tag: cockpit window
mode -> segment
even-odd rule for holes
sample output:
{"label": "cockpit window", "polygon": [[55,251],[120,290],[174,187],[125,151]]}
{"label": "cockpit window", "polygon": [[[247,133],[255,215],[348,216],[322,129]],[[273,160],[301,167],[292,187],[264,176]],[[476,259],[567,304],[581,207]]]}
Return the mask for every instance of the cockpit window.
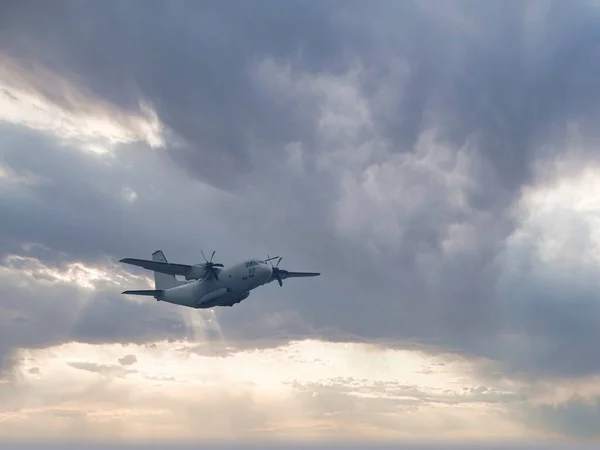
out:
{"label": "cockpit window", "polygon": [[256,266],[261,264],[261,262],[256,260],[252,260],[254,261],[249,261],[245,263],[245,267],[251,267]]}

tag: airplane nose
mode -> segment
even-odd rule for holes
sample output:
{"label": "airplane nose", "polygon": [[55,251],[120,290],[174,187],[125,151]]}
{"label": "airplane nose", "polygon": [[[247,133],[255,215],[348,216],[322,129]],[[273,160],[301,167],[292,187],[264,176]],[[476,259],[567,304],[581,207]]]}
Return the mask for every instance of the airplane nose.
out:
{"label": "airplane nose", "polygon": [[267,282],[271,279],[273,270],[272,269],[270,265],[264,265],[261,267],[261,271],[263,282]]}

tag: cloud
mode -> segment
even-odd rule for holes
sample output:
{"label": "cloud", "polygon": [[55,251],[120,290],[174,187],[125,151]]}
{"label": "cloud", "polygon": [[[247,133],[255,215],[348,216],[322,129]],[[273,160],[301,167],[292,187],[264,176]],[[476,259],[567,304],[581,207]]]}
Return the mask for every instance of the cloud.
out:
{"label": "cloud", "polygon": [[[195,352],[226,355],[243,349],[275,347],[289,340],[310,337],[336,341],[368,341],[394,347],[411,346],[493,360],[493,370],[522,381],[586,377],[598,373],[597,333],[595,205],[599,36],[593,24],[600,11],[590,2],[506,2],[496,5],[466,0],[432,8],[430,3],[350,2],[334,9],[330,3],[261,2],[245,5],[158,5],[64,2],[53,8],[29,8],[21,1],[4,5],[0,19],[1,109],[0,170],[0,254],[6,279],[1,305],[7,325],[0,346],[0,358],[21,347],[42,347],[75,340],[97,343],[195,338]],[[114,262],[124,256],[145,257],[160,247],[170,260],[197,263],[200,250],[216,249],[219,262],[230,263],[244,257],[282,254],[284,268],[321,271],[324,275],[308,283],[294,279],[261,289],[236,307],[205,314],[123,298],[117,289],[147,284],[142,271],[115,267]]]}
{"label": "cloud", "polygon": [[121,365],[126,366],[132,365],[136,363],[137,361],[137,359],[135,355],[129,354],[130,355],[126,355],[118,360]]}
{"label": "cloud", "polygon": [[[98,343],[113,342],[144,342],[186,336],[194,328],[187,325],[185,319],[174,310],[158,309],[150,302],[137,302],[125,300],[116,292],[124,281],[105,272],[95,279],[84,271],[72,273],[47,267],[35,260],[13,257],[4,260],[5,265],[0,268],[0,292],[3,314],[0,320],[0,362],[8,363],[14,359],[14,351],[20,348],[44,348],[50,345],[73,341]],[[139,278],[124,277],[131,282],[140,282]]]}
{"label": "cloud", "polygon": [[[7,220],[3,222],[3,238],[18,243],[30,243],[37,246],[32,250],[40,252],[40,246],[51,251],[31,254],[48,256],[52,253],[65,252],[69,257],[95,261],[107,255],[117,259],[115,255],[148,252],[146,241],[160,246],[166,238],[164,230],[171,226],[171,235],[186,225],[171,224],[170,218],[192,198],[196,201],[198,220],[204,208],[215,202],[226,204],[229,198],[204,185],[177,184],[177,173],[161,154],[148,152],[132,144],[118,160],[98,157],[80,152],[77,147],[63,145],[55,138],[4,125],[5,140],[2,145],[4,164],[17,173],[26,172],[37,178],[41,182],[4,192],[3,200],[7,213]],[[132,236],[138,236],[143,246],[136,248]],[[206,217],[203,222],[209,227],[212,218]],[[147,183],[149,177],[154,179],[154,188]],[[21,206],[28,202],[31,208],[25,211]],[[158,172],[154,171],[155,164],[163,169]],[[4,249],[14,249],[8,242]],[[46,227],[37,226],[43,219]],[[148,232],[157,234],[148,238]],[[135,215],[136,209],[142,215]],[[186,248],[184,242],[179,248]],[[184,237],[194,238],[194,234]]]}
{"label": "cloud", "polygon": [[556,405],[542,405],[535,408],[526,408],[530,415],[526,420],[534,426],[552,431],[559,435],[567,435],[576,436],[580,439],[592,442],[600,436],[597,426],[598,420],[600,417],[600,398],[588,399],[579,398],[575,397],[567,402]]}
{"label": "cloud", "polygon": [[[139,115],[132,115],[122,111],[117,111],[104,101],[71,85],[67,80],[48,70],[38,66],[33,69],[24,67],[3,55],[0,55],[0,93],[0,119],[10,123],[23,124],[34,129],[52,133],[85,149],[100,153],[106,152],[108,147],[117,143],[143,141],[153,147],[164,145],[161,126],[153,112],[146,107],[142,107]],[[59,91],[77,105],[77,111],[70,111],[43,95],[36,83],[41,79]]]}
{"label": "cloud", "polygon": [[596,342],[599,338],[596,325],[600,319],[596,280],[599,267],[597,255],[598,238],[594,228],[598,219],[595,206],[597,195],[593,187],[599,180],[597,166],[591,165],[582,170],[571,172],[573,161],[566,157],[564,163],[557,164],[553,170],[555,176],[547,177],[545,184],[534,189],[529,189],[516,210],[522,224],[511,237],[501,258],[504,268],[497,284],[499,312],[504,329],[496,351],[501,352],[510,369],[534,377],[541,373],[555,377],[588,375],[598,373]]}
{"label": "cloud", "polygon": [[[354,21],[366,10],[352,5],[337,11],[324,4],[296,11],[294,3],[272,11],[277,20],[257,29],[250,25],[261,7],[232,9],[168,9],[168,18],[156,29],[154,19],[165,15],[159,7],[146,8],[134,28],[121,21],[135,10],[135,3],[120,11],[107,4],[88,7],[67,3],[47,14],[62,27],[32,27],[38,19],[13,6],[23,29],[31,29],[30,42],[44,41],[44,46],[30,46],[13,26],[5,27],[4,49],[14,59],[32,58],[66,78],[59,92],[34,75],[28,83],[67,110],[76,111],[82,103],[78,95],[65,96],[79,88],[109,103],[115,111],[137,111],[143,99],[170,131],[169,155],[191,173],[238,194],[234,199],[206,187],[205,203],[189,211],[192,198],[185,183],[176,184],[174,167],[163,172],[162,195],[144,193],[144,181],[155,176],[148,158],[166,165],[164,154],[129,150],[126,157],[136,170],[127,170],[122,158],[112,165],[92,163],[88,156],[72,152],[44,153],[35,163],[48,179],[62,181],[38,188],[38,208],[26,211],[10,209],[7,233],[17,242],[26,239],[79,256],[137,254],[148,250],[147,243],[168,242],[159,236],[166,228],[181,238],[169,242],[178,258],[193,257],[186,242],[197,240],[193,227],[170,221],[184,207],[187,223],[201,223],[204,237],[210,220],[215,234],[233,233],[256,244],[249,248],[277,247],[296,255],[298,263],[313,264],[317,260],[331,282],[316,280],[311,297],[289,290],[301,322],[299,330],[336,330],[338,335],[358,335],[374,338],[414,338],[444,342],[467,351],[472,342],[503,324],[497,322],[494,284],[499,271],[494,262],[515,224],[504,212],[524,182],[530,181],[530,162],[537,148],[556,134],[545,132],[563,117],[574,121],[590,110],[577,107],[582,97],[569,78],[592,50],[593,34],[562,23],[556,4],[544,16],[530,7],[479,6],[466,2],[452,18],[414,6],[396,7],[382,3],[370,9],[362,26]],[[7,165],[14,171],[35,171],[30,148],[6,152]],[[236,33],[245,33],[245,40],[235,41],[232,35],[213,40],[210,47],[195,45],[217,27],[238,27]],[[388,15],[402,13],[423,27],[373,28]],[[549,89],[567,88],[570,109],[562,112],[546,100]],[[80,39],[77,24],[92,16],[96,19],[87,32],[112,29],[89,40]],[[568,49],[585,42],[568,73],[557,70]],[[89,55],[103,62],[103,73],[116,66],[127,79],[98,77]],[[276,47],[269,46],[275,22],[291,25]],[[538,29],[523,28],[517,18],[522,11],[534,15]],[[559,24],[561,47],[551,47],[544,34]],[[573,23],[585,24],[581,3],[573,6]],[[203,21],[218,17],[212,28],[187,21],[196,13]],[[491,38],[485,53],[470,46],[485,36]],[[237,322],[249,311],[242,306],[228,316]],[[42,216],[55,218],[42,229],[33,226]],[[127,37],[143,45],[134,51],[121,41]],[[329,37],[323,47],[310,39],[320,34]],[[362,47],[356,40],[366,32],[374,32]],[[70,46],[75,42],[86,42],[85,53]],[[105,182],[112,179],[127,180],[129,187]],[[387,57],[396,42],[398,50],[391,62]],[[157,206],[172,208],[156,216]],[[530,114],[543,104],[542,116]],[[54,63],[37,53],[41,47]],[[255,303],[258,315],[266,304]],[[166,50],[176,42],[179,52]],[[93,214],[82,212],[93,203]],[[505,90],[502,102],[494,96]],[[282,207],[293,198],[293,208]],[[352,53],[340,51],[351,44]],[[364,301],[375,294],[375,303]],[[41,159],[52,154],[52,162]]]}
{"label": "cloud", "polygon": [[[501,415],[513,400],[510,395],[494,397],[492,386],[486,394],[469,372],[469,364],[448,357],[434,358],[407,351],[389,351],[366,345],[327,344],[316,341],[297,342],[271,349],[241,352],[220,358],[176,351],[178,347],[190,349],[192,344],[179,341],[152,346],[136,345],[87,345],[71,343],[40,350],[23,352],[23,361],[12,389],[2,391],[4,401],[0,409],[4,436],[11,437],[27,423],[33,424],[29,436],[37,440],[54,436],[60,431],[66,441],[81,438],[110,442],[117,438],[125,442],[154,440],[199,441],[217,438],[229,441],[264,442],[288,441],[292,439],[360,440],[419,439],[434,434],[459,441],[471,427],[483,420],[493,421],[495,428],[482,431],[481,436],[519,433],[519,426]],[[111,362],[127,354],[137,356],[136,370],[121,367]],[[349,358],[363,363],[344,367],[345,377],[338,376],[340,369]],[[417,373],[412,369],[429,365],[435,369],[427,375]],[[428,427],[417,425],[438,416]],[[403,373],[403,382],[392,381]],[[164,364],[165,354],[170,354],[168,364]],[[40,369],[35,373],[29,371],[33,367]]]}
{"label": "cloud", "polygon": [[[314,25],[322,19],[310,12],[329,11],[331,6],[314,6],[305,11],[301,3],[274,6],[268,2],[250,8],[230,5],[201,7],[189,3],[165,10],[159,5],[132,4],[120,12],[111,5],[83,8],[75,2],[47,12],[55,23],[62,23],[74,37],[80,32],[73,21],[94,17],[86,31],[96,35],[96,39],[87,41],[90,46],[84,53],[65,48],[61,42],[65,36],[46,29],[37,37],[44,39],[54,57],[49,60],[25,43],[21,31],[6,23],[4,48],[11,54],[28,55],[41,64],[63,60],[59,65],[48,65],[59,72],[69,64],[77,71],[82,70],[87,73],[82,78],[90,91],[129,111],[137,110],[142,97],[158,111],[161,121],[176,132],[184,148],[174,151],[174,157],[215,182],[235,184],[237,177],[213,177],[222,170],[232,170],[233,175],[248,170],[252,164],[243,148],[247,139],[268,134],[271,140],[275,129],[280,142],[298,139],[305,123],[312,122],[310,111],[300,113],[295,104],[270,106],[276,99],[260,96],[253,92],[245,77],[246,64],[252,56],[247,54],[248,48],[273,42],[268,28],[257,28],[250,25],[260,18],[262,8],[275,8],[272,12],[288,31],[295,30],[303,40],[305,27]],[[20,19],[23,26],[36,28],[38,18],[15,5],[12,14]],[[112,80],[87,77],[89,68],[103,58],[102,69],[113,73]],[[293,48],[293,42],[280,42],[279,54],[284,55]],[[137,26],[126,24],[129,13],[138,16]],[[325,35],[332,35],[328,30],[329,22],[326,18],[319,26]],[[72,107],[60,93],[53,91],[53,98]],[[126,67],[123,79],[111,67]],[[197,147],[205,147],[202,158],[194,157]],[[320,51],[325,47],[313,41],[310,48]],[[143,47],[135,48],[123,43],[144,42]],[[323,61],[336,49],[331,48],[319,58]],[[192,86],[202,86],[197,95],[188,89]],[[266,114],[253,114],[255,109],[264,109]],[[173,71],[179,74],[178,79],[171,78]],[[164,13],[172,18],[163,22]],[[106,26],[111,26],[112,32],[108,34]],[[181,49],[173,53],[173,47]]]}
{"label": "cloud", "polygon": [[100,374],[104,376],[118,375],[127,373],[131,371],[117,365],[102,365],[94,363],[82,362],[75,362],[71,363],[68,363],[68,365],[76,369],[87,371]]}

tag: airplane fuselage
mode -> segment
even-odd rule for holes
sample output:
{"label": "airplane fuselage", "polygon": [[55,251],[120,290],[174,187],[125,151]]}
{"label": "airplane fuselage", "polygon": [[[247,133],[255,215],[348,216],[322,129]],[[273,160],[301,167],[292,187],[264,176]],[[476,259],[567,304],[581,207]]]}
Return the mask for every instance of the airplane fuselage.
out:
{"label": "airplane fuselage", "polygon": [[250,260],[222,269],[218,274],[218,279],[212,278],[183,282],[179,285],[166,290],[159,296],[157,300],[193,308],[211,308],[217,306],[231,306],[242,301],[250,295],[250,291],[271,281],[272,269],[265,261]]}

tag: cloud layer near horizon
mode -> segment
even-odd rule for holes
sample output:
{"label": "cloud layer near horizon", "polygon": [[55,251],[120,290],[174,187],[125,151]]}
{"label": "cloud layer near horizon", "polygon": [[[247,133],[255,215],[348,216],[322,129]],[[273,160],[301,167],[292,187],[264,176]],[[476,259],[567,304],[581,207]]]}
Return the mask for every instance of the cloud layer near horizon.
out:
{"label": "cloud layer near horizon", "polygon": [[[227,341],[237,349],[275,348],[295,339],[372,342],[384,347],[417,348],[488,360],[481,373],[522,383],[588,386],[600,372],[597,234],[598,174],[595,157],[600,36],[593,26],[600,12],[591,2],[448,2],[446,7],[426,2],[272,2],[234,3],[89,3],[62,1],[50,7],[25,1],[4,3],[0,10],[0,174],[2,282],[0,356],[4,370],[14,367],[17,348],[46,348],[75,340],[96,345],[111,343],[150,343],[164,339],[200,339],[190,313],[117,296],[121,288],[148,282],[142,277],[130,277],[113,263],[124,256],[144,257],[161,247],[171,261],[197,262],[201,250],[216,249],[218,260],[227,264],[246,257],[282,254],[284,267],[323,271],[322,278],[266,287],[232,309],[214,311],[215,330],[202,333],[202,339]],[[578,437],[593,437],[600,412],[598,392],[569,390],[580,398],[555,409],[530,403],[531,425]]]}

